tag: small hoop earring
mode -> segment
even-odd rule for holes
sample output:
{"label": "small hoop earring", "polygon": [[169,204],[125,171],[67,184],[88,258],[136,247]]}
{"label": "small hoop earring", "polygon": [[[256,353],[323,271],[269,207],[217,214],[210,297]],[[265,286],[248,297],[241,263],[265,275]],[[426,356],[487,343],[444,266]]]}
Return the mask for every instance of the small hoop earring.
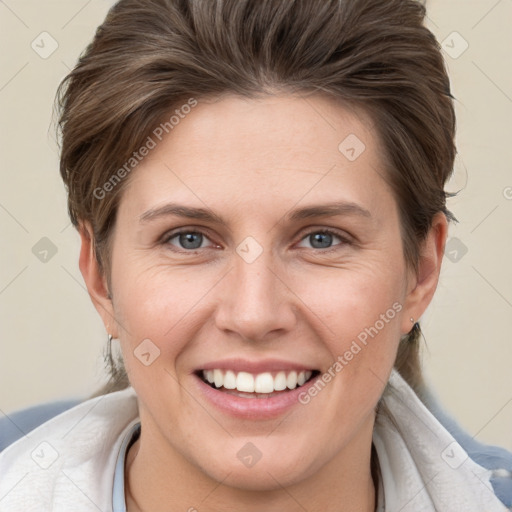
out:
{"label": "small hoop earring", "polygon": [[420,324],[417,322],[415,322],[414,318],[411,317],[410,320],[413,325],[411,329],[408,334],[409,335],[411,335],[416,332],[420,332]]}
{"label": "small hoop earring", "polygon": [[108,334],[108,340],[106,349],[105,360],[107,364],[111,369],[115,370],[116,367],[112,353],[112,345],[113,335],[109,333]]}

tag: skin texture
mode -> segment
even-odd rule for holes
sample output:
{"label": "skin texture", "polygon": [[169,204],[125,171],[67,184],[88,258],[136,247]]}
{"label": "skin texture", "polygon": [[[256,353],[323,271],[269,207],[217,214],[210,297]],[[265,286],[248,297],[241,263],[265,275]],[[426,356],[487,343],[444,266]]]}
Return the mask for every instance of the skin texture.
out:
{"label": "skin texture", "polygon": [[[92,299],[108,331],[119,338],[128,374],[139,399],[142,435],[129,452],[126,468],[128,510],[176,510],[321,511],[374,511],[374,487],[370,472],[370,449],[376,406],[393,366],[399,339],[425,311],[437,286],[448,225],[443,213],[437,215],[422,249],[418,276],[409,270],[404,260],[397,204],[384,177],[383,154],[369,118],[318,94],[306,99],[285,94],[250,100],[228,95],[209,101],[201,101],[150,153],[132,174],[121,200],[112,243],[112,300],[108,300],[106,278],[100,274],[92,248],[89,224],[83,223],[80,267]],[[201,395],[192,372],[208,362],[229,357],[252,359],[280,358],[326,372],[365,328],[372,326],[397,302],[401,309],[307,405],[297,404],[276,419],[257,420],[237,419],[218,410]],[[142,214],[171,202],[210,209],[225,219],[226,224],[168,216],[140,223]],[[288,221],[287,216],[292,209],[346,200],[369,210],[371,217],[353,214]],[[338,149],[340,142],[353,133],[367,146],[358,158],[351,162]],[[159,348],[161,354],[147,367],[134,354],[134,350],[146,338]],[[263,252],[250,264],[235,251],[248,236],[255,238]],[[249,441],[263,454],[254,467],[246,468],[236,454]],[[168,233],[177,228],[203,233],[193,251]],[[347,239],[327,236],[327,250],[311,234],[321,232],[329,227]]]}

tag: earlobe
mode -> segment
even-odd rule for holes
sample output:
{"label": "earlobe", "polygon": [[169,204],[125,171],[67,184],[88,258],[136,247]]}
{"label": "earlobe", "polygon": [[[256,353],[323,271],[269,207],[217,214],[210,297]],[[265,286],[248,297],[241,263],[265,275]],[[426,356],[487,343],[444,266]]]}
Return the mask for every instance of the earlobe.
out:
{"label": "earlobe", "polygon": [[412,329],[410,318],[414,318],[417,322],[430,303],[437,287],[443,259],[444,251],[448,230],[448,223],[445,214],[440,211],[434,218],[428,234],[420,248],[420,253],[418,269],[406,298],[402,326],[402,331],[404,335]]}
{"label": "earlobe", "polygon": [[102,319],[108,333],[113,335],[113,337],[118,337],[117,324],[115,320],[112,302],[106,278],[101,270],[95,254],[94,239],[92,228],[89,222],[81,222],[79,226],[79,232],[81,240],[81,246],[79,260],[79,267],[91,299],[95,307]]}

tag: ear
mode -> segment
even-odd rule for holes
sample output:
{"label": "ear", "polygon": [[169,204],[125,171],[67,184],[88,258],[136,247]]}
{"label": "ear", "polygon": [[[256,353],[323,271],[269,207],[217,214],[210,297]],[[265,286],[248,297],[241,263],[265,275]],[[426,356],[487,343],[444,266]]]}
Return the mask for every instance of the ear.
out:
{"label": "ear", "polygon": [[440,212],[435,215],[430,229],[420,248],[418,273],[410,272],[408,282],[408,292],[405,300],[404,315],[402,318],[402,333],[405,334],[411,331],[412,325],[410,319],[413,318],[415,323],[421,317],[433,298],[438,283],[448,230],[448,222],[444,213]]}
{"label": "ear", "polygon": [[79,261],[79,267],[88,290],[91,299],[95,307],[102,319],[106,329],[114,338],[118,337],[117,323],[114,316],[114,311],[110,293],[108,287],[106,277],[102,271],[96,258],[93,231],[89,222],[81,222],[79,228],[79,232],[81,239],[81,247]]}

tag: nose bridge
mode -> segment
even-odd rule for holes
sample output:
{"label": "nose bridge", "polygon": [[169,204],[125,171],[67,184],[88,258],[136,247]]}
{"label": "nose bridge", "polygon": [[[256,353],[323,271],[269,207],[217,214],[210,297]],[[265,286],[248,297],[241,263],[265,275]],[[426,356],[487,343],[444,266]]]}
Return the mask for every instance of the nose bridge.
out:
{"label": "nose bridge", "polygon": [[283,284],[278,276],[278,263],[274,259],[271,249],[265,249],[253,239],[249,238],[240,243],[233,255],[233,268],[227,285],[229,289],[223,292],[217,316],[217,324],[219,328],[235,331],[244,338],[255,341],[264,337],[271,331],[291,329],[295,321],[295,316],[290,298],[287,293],[287,287]]}
{"label": "nose bridge", "polygon": [[277,282],[275,264],[269,250],[263,252],[254,259],[246,259],[238,253],[238,258],[235,258],[235,265],[236,287],[240,292],[238,299],[238,304],[243,304],[244,302],[248,305],[253,304],[260,307],[264,304],[268,304],[277,299]]}

